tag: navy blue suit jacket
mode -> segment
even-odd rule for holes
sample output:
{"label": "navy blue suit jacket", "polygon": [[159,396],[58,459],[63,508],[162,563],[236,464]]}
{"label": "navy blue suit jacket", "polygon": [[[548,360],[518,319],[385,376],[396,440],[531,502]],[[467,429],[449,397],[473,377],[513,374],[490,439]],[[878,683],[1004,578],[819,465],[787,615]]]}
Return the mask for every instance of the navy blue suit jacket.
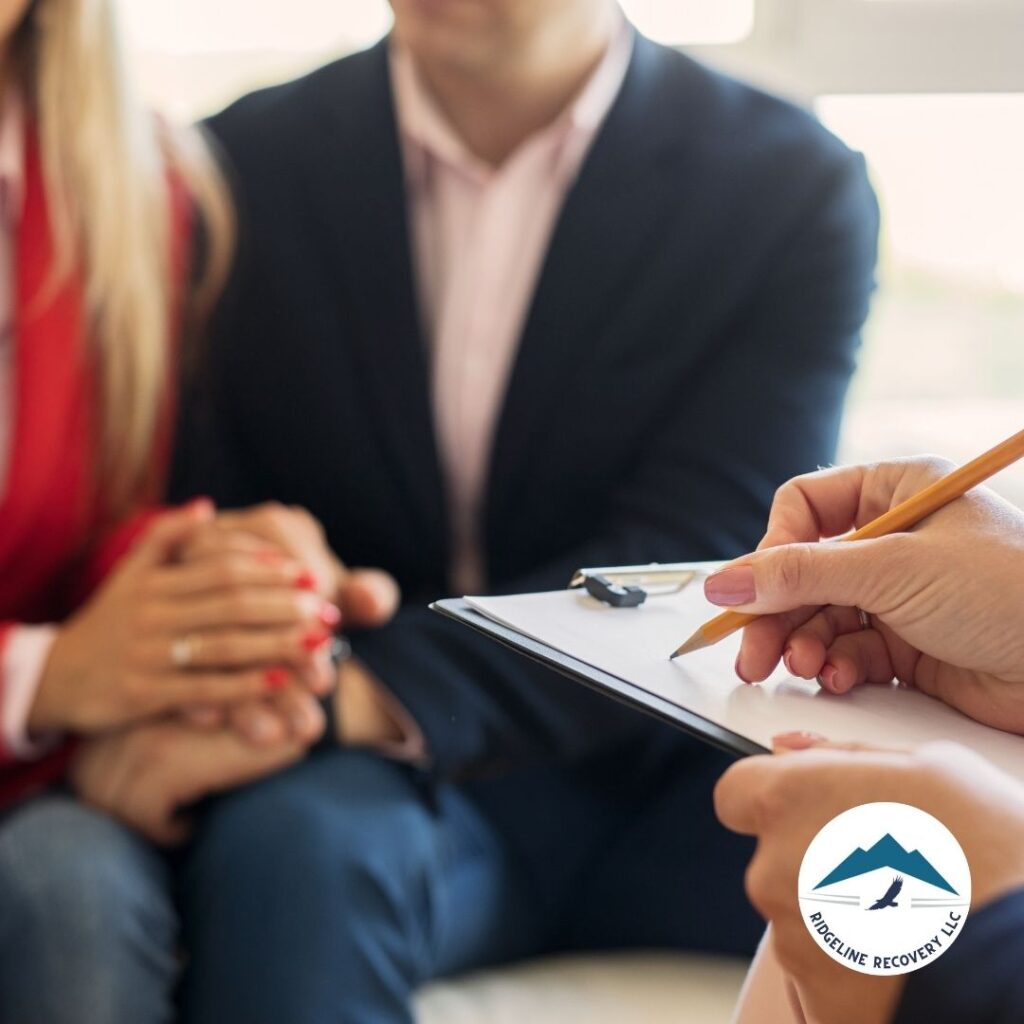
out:
{"label": "navy blue suit jacket", "polygon": [[[758,542],[776,486],[832,460],[842,406],[873,284],[879,216],[862,161],[801,110],[706,69],[680,53],[639,38],[625,83],[561,212],[530,310],[499,423],[486,493],[484,532],[492,591],[564,588],[573,569],[583,565],[732,557]],[[448,593],[448,520],[430,409],[430,356],[417,307],[400,151],[384,43],[292,82],[245,97],[208,123],[230,169],[241,215],[240,257],[196,383],[184,398],[173,485],[175,498],[203,492],[230,506],[272,499],[304,505],[323,521],[332,546],[347,563],[384,566],[401,582],[406,603],[391,625],[355,638],[355,651],[411,711],[424,730],[439,773],[447,776],[541,758],[572,762],[670,743],[662,728],[428,612],[426,602]]]}
{"label": "navy blue suit jacket", "polygon": [[1018,890],[972,914],[966,922],[963,934],[947,953],[934,963],[908,976],[901,1004],[893,1024],[1020,1024],[1024,1019],[1024,972],[1020,969],[1024,954],[1024,890]]}

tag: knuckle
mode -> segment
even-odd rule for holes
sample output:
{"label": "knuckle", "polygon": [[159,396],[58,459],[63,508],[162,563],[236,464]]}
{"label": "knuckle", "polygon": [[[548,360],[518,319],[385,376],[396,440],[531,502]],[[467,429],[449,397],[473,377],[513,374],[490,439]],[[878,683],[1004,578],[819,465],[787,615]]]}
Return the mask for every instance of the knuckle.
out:
{"label": "knuckle", "polygon": [[717,781],[713,790],[713,802],[716,816],[727,827],[731,828],[738,824],[739,813],[742,804],[746,802],[748,769],[745,761],[739,761],[729,767]]}
{"label": "knuckle", "polygon": [[752,799],[752,807],[755,818],[762,830],[768,824],[779,820],[785,812],[787,804],[787,800],[783,785],[777,781],[773,781],[758,788]]}
{"label": "knuckle", "polygon": [[806,480],[806,476],[791,479],[783,483],[776,488],[773,495],[773,505],[778,505],[786,502],[790,495],[798,489],[801,482]]}
{"label": "knuckle", "polygon": [[946,475],[955,468],[955,463],[948,459],[934,454],[929,454],[915,458],[912,462],[925,479],[936,480]]}
{"label": "knuckle", "polygon": [[292,518],[294,514],[290,508],[279,502],[271,502],[263,506],[263,515],[271,522],[278,525],[286,523]]}
{"label": "knuckle", "polygon": [[749,864],[744,875],[744,888],[750,902],[762,917],[770,920],[770,910],[767,897],[770,888],[762,857],[756,855]]}
{"label": "knuckle", "polygon": [[725,824],[728,815],[734,783],[733,768],[729,768],[717,781],[714,786],[712,795],[715,814],[717,818]]}
{"label": "knuckle", "polygon": [[323,536],[322,524],[306,507],[299,505],[294,505],[289,508],[292,524],[294,528],[308,534],[319,538]]}
{"label": "knuckle", "polygon": [[788,914],[795,908],[796,880],[788,878],[789,872],[767,855],[758,852],[749,864],[744,879],[745,888],[751,903],[765,920],[775,920]]}
{"label": "knuckle", "polygon": [[809,550],[806,545],[793,545],[773,560],[777,586],[782,593],[801,593],[808,574]]}
{"label": "knuckle", "polygon": [[287,507],[279,502],[273,501],[264,503],[251,510],[250,514],[254,521],[257,529],[273,531],[279,531],[290,518],[290,513]]}
{"label": "knuckle", "polygon": [[216,579],[220,586],[230,589],[241,586],[247,577],[244,565],[237,556],[231,556],[223,560],[217,568]]}

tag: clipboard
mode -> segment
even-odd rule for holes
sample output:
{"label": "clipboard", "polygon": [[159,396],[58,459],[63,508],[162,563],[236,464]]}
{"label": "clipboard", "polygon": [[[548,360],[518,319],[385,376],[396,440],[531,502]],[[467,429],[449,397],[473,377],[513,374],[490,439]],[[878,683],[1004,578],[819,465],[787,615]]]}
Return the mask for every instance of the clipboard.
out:
{"label": "clipboard", "polygon": [[[1024,737],[980,724],[938,700],[896,684],[862,686],[840,697],[821,689],[815,681],[792,677],[781,665],[765,683],[753,686],[738,681],[731,665],[739,646],[739,635],[675,661],[669,658],[681,628],[707,619],[709,608],[701,588],[687,587],[672,596],[652,598],[638,607],[614,607],[580,588],[531,594],[443,600],[431,606],[436,612],[580,684],[667,723],[696,738],[738,757],[766,753],[775,735],[796,730],[816,733],[836,742],[864,742],[881,747],[903,747],[938,741],[958,741],[1014,775],[1024,776]],[[696,562],[689,567],[703,574],[712,566]]]}
{"label": "clipboard", "polygon": [[431,610],[472,629],[478,633],[588,688],[657,719],[736,757],[769,753],[767,748],[700,715],[645,690],[629,681],[587,664],[495,621],[474,610],[464,598],[439,600],[430,605]]}

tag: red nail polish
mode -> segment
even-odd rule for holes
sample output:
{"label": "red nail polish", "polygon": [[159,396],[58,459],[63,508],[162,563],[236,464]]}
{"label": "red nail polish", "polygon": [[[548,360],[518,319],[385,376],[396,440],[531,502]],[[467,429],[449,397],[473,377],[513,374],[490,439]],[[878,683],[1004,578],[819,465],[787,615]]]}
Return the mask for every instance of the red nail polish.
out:
{"label": "red nail polish", "polygon": [[298,589],[311,590],[315,590],[317,586],[317,581],[315,576],[310,570],[303,570],[297,576],[295,580],[295,585]]}
{"label": "red nail polish", "polygon": [[339,609],[332,604],[325,602],[321,607],[318,617],[321,623],[329,629],[337,626],[341,620],[341,613]]}
{"label": "red nail polish", "polygon": [[265,684],[269,690],[281,690],[288,682],[288,673],[286,669],[282,667],[274,667],[267,670],[264,675]]}
{"label": "red nail polish", "polygon": [[323,632],[318,630],[314,630],[305,634],[302,639],[302,644],[305,649],[309,651],[315,651],[329,641],[329,634]]}
{"label": "red nail polish", "polygon": [[792,647],[787,647],[784,652],[782,658],[783,663],[787,671],[792,675],[797,675],[792,665]]}

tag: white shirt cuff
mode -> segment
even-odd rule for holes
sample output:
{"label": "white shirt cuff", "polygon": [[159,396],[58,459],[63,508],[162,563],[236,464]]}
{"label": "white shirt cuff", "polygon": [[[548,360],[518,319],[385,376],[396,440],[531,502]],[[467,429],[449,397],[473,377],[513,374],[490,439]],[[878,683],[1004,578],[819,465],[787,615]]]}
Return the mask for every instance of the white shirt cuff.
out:
{"label": "white shirt cuff", "polygon": [[57,630],[54,626],[19,626],[11,630],[0,653],[0,671],[2,678],[0,689],[0,735],[4,749],[13,757],[20,760],[35,760],[52,750],[61,738],[54,734],[32,737],[28,735],[27,722]]}

